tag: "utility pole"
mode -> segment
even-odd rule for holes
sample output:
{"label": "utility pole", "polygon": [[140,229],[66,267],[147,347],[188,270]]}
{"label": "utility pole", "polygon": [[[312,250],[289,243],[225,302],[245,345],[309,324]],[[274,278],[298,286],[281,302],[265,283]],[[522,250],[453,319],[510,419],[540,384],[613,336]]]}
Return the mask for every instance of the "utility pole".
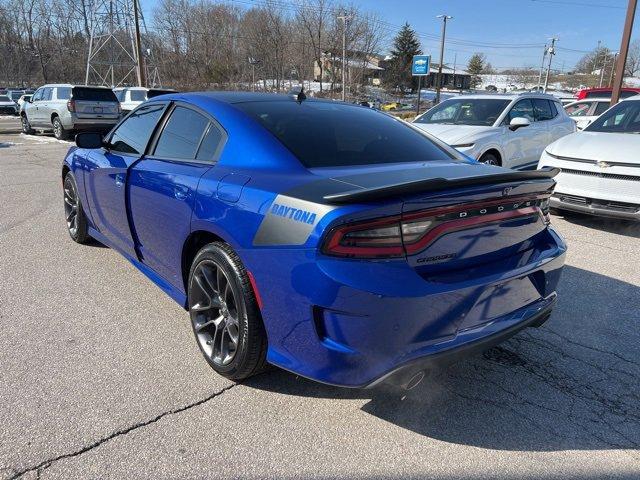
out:
{"label": "utility pole", "polygon": [[141,41],[140,28],[139,23],[138,4],[138,0],[132,0],[133,2],[134,19],[135,27],[135,40],[137,63],[137,68],[138,86],[142,87],[146,86],[145,70],[143,63],[144,62],[142,54]]}
{"label": "utility pole", "polygon": [[547,91],[550,73],[552,61],[552,59],[555,54],[555,42],[559,39],[553,38],[551,40],[551,44],[548,51],[549,55],[549,58],[545,81],[543,92],[546,93]]}
{"label": "utility pole", "polygon": [[599,83],[599,87],[602,87],[604,77],[604,73],[607,63],[608,55],[604,54],[603,57],[603,62],[601,66],[600,77]]}
{"label": "utility pole", "polygon": [[615,72],[615,76],[613,84],[611,99],[611,106],[615,105],[618,101],[620,97],[620,93],[622,86],[628,53],[629,47],[637,4],[637,0],[629,0],[627,12],[619,54],[616,64]]}
{"label": "utility pole", "polygon": [[545,44],[542,59],[541,66],[540,68],[538,82],[536,91],[539,92],[541,87],[542,77],[544,69],[544,66],[548,48],[547,44]]}
{"label": "utility pole", "polygon": [[436,17],[443,20],[440,53],[440,59],[438,69],[437,81],[436,86],[436,96],[433,104],[438,104],[440,101],[440,94],[442,85],[442,71],[444,59],[444,49],[446,33],[446,27],[447,21],[454,17],[443,14]]}
{"label": "utility pole", "polygon": [[341,98],[343,102],[346,101],[346,71],[347,67],[346,52],[346,33],[348,22],[352,17],[343,12],[343,14],[337,17],[339,19],[343,21],[342,42],[342,94]]}

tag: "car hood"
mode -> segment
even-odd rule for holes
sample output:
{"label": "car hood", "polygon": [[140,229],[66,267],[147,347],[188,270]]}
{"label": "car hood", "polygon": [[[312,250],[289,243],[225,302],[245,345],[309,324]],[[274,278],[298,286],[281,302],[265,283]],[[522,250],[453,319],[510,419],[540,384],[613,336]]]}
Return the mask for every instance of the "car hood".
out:
{"label": "car hood", "polygon": [[482,134],[490,133],[494,127],[482,126],[461,125],[441,124],[429,124],[413,123],[414,126],[429,133],[448,144],[453,145],[474,140]]}
{"label": "car hood", "polygon": [[581,159],[631,163],[640,164],[640,134],[622,133],[608,133],[584,131],[574,133],[561,138],[547,147],[547,151],[553,155]]}

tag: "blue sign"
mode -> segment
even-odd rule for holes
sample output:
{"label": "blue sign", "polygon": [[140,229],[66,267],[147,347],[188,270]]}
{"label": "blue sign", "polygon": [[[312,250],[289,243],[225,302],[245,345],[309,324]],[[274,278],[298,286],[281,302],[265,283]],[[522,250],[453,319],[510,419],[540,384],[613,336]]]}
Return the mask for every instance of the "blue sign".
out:
{"label": "blue sign", "polygon": [[430,55],[414,55],[412,62],[412,76],[424,76],[429,75],[430,69]]}

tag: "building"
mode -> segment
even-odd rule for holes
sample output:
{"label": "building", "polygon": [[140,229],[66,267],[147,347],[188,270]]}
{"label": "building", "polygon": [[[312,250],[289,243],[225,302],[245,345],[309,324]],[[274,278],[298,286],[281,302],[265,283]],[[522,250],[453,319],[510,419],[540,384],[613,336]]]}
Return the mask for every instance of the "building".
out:
{"label": "building", "polygon": [[[355,51],[347,51],[346,66],[347,84],[380,85],[381,81],[381,77],[384,69],[380,64],[384,57],[379,55]],[[342,80],[342,53],[328,52],[323,52],[322,61],[322,72],[316,61],[313,65],[313,75],[315,81],[322,81],[328,83],[340,83]]]}
{"label": "building", "polygon": [[[442,88],[453,90],[467,90],[471,88],[471,75],[466,71],[459,69],[453,69],[443,65],[442,72],[442,80],[440,84]],[[436,88],[438,72],[438,65],[432,65],[430,67],[430,72],[428,76],[423,77],[422,82],[422,88]]]}

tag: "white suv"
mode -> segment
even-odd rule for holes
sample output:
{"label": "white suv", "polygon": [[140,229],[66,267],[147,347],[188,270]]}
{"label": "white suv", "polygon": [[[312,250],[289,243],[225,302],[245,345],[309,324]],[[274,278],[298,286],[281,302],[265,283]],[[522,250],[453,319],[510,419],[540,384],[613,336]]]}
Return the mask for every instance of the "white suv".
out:
{"label": "white suv", "polygon": [[568,116],[557,98],[549,95],[534,93],[510,94],[461,95],[444,101],[426,112],[414,120],[414,125],[456,148],[466,155],[482,162],[518,169],[534,168],[546,146],[558,139],[576,131],[575,122]]}

